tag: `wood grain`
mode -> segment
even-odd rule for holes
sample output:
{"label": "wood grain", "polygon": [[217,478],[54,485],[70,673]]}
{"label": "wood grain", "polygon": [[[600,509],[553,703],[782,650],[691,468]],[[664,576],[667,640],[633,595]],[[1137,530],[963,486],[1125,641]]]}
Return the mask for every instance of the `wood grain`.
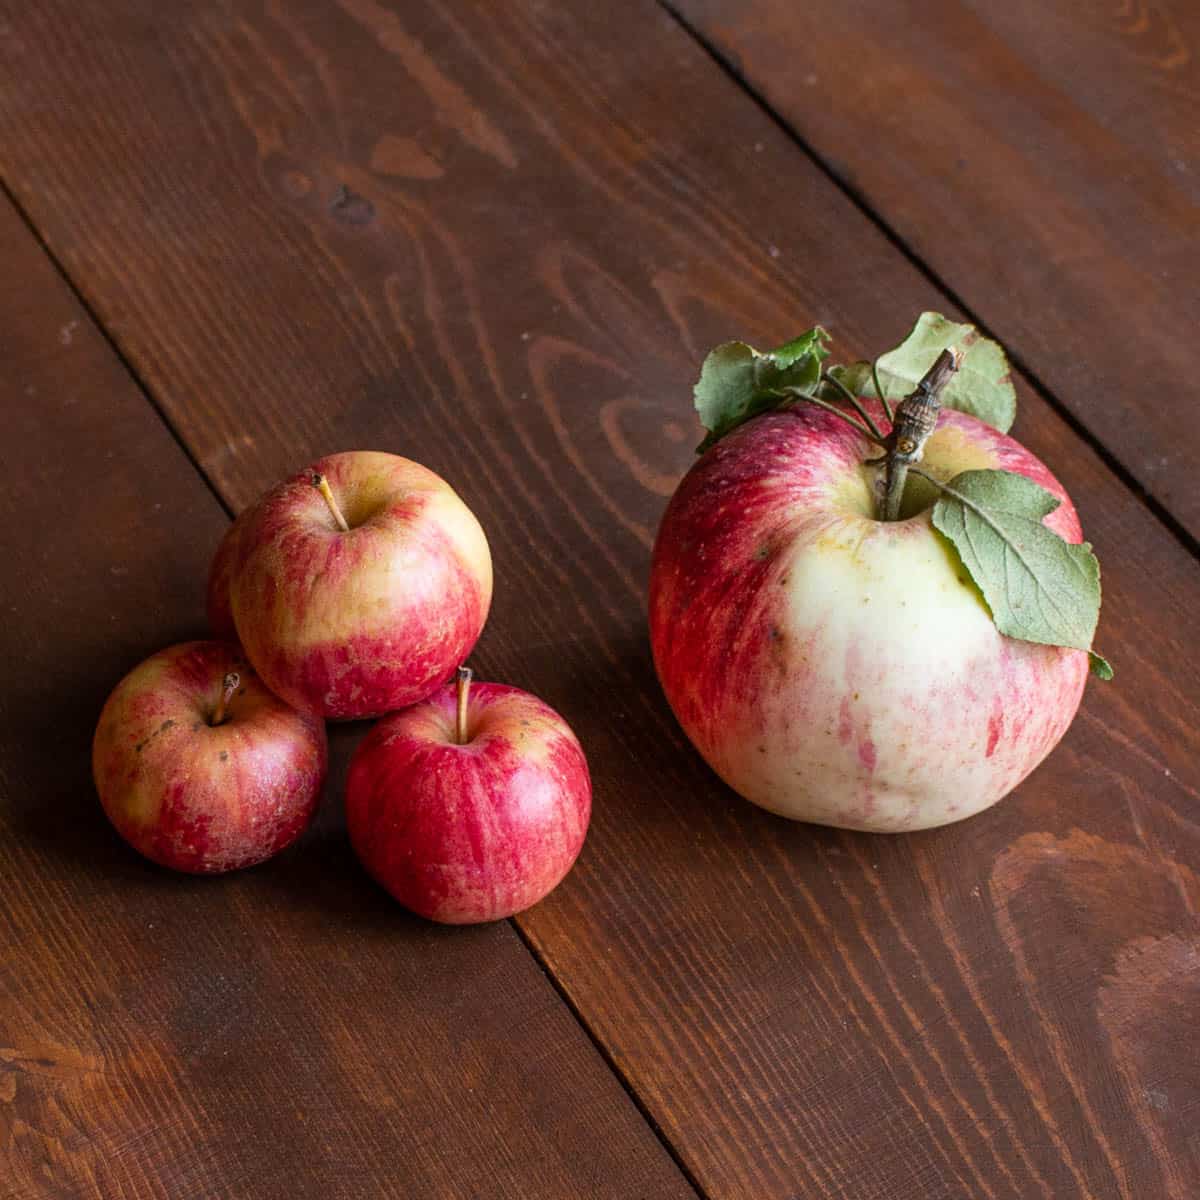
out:
{"label": "wood grain", "polygon": [[688,391],[702,350],[731,335],[770,345],[818,320],[836,330],[844,353],[888,345],[916,310],[950,305],[655,4],[624,0],[605,6],[339,3],[228,4],[208,9],[58,0],[13,18],[0,111],[6,178],[223,494],[235,507],[319,452],[364,445],[411,454],[447,476],[481,516],[494,546],[497,601],[475,663],[481,675],[529,687],[569,716],[589,753],[597,786],[593,830],[577,869],[520,927],[709,1196],[727,1198],[1189,1197],[1197,1176],[1190,1010],[1198,979],[1195,687],[1197,650],[1187,634],[1200,587],[1198,566],[1025,383],[1017,432],[1063,478],[1104,561],[1106,597],[1100,646],[1117,661],[1118,684],[1090,689],[1078,722],[1051,761],[1002,806],[960,827],[891,840],[790,825],[753,810],[719,785],[680,738],[653,679],[644,633],[644,588],[654,524],[695,443]]}
{"label": "wood grain", "polygon": [[202,592],[207,558],[226,521],[220,507],[6,202],[0,206],[0,404],[5,414],[5,482],[0,498],[5,563],[0,578],[5,650],[0,689],[0,1191],[3,1200],[258,1197],[687,1196],[694,1195],[513,931],[505,925],[454,935],[408,918],[365,878],[346,847],[337,790],[353,730],[336,735],[334,781],[320,822],[295,849],[262,868],[217,880],[170,876],[125,848],[103,818],[89,778],[89,740],[102,700],[121,673],[159,646],[203,633]]}
{"label": "wood grain", "polygon": [[1024,0],[1000,6],[967,0],[972,10],[1046,81],[1052,81],[1098,125],[1141,154],[1151,170],[1149,180],[1120,179],[1121,185],[1154,188],[1166,181],[1196,201],[1200,199],[1200,125],[1196,120],[1200,104],[1200,11],[1185,0],[1119,0],[1107,6],[1079,6],[1063,0],[1040,3]]}
{"label": "wood grain", "polygon": [[1200,443],[1189,400],[1200,295],[1191,282],[1200,274],[1200,76],[1200,8],[1193,4],[1122,0],[1103,5],[1035,1],[935,0],[916,4],[853,0],[796,6],[784,0],[669,0],[673,7],[731,63],[830,168],[1011,347],[1065,406],[1194,537],[1200,534],[1200,492],[1193,480]]}

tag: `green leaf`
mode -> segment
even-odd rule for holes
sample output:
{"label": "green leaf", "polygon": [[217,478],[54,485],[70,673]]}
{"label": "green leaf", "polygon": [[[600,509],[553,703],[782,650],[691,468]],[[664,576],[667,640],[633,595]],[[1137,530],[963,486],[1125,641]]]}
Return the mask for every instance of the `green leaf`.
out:
{"label": "green leaf", "polygon": [[822,360],[828,356],[826,331],[816,327],[764,355],[744,342],[728,342],[717,347],[705,359],[694,393],[695,407],[708,434],[698,449],[701,453],[732,430],[752,417],[793,400],[794,396],[782,389],[792,389],[811,395],[819,383]]}
{"label": "green leaf", "polygon": [[812,355],[816,356],[818,364],[830,354],[827,345],[828,333],[818,325],[772,351],[766,356],[772,359],[779,368],[787,368],[805,356]]}
{"label": "green leaf", "polygon": [[1092,674],[1104,681],[1111,681],[1114,677],[1114,671],[1110,663],[1101,655],[1089,649],[1089,663]]}
{"label": "green leaf", "polygon": [[[985,599],[1000,633],[1031,642],[1090,650],[1100,607],[1099,565],[1088,544],[1072,545],[1043,524],[1043,519],[1058,507],[1058,499],[1026,477],[1001,470],[973,470],[956,475],[944,489],[931,514],[934,527],[950,540]],[[1092,667],[1102,678],[1111,676],[1111,668],[1096,654]]]}
{"label": "green leaf", "polygon": [[703,363],[700,377],[694,388],[694,403],[702,424],[710,433],[704,445],[721,437],[742,420],[757,391],[757,368],[758,352],[745,343],[735,341],[720,345],[710,352]]}
{"label": "green leaf", "polygon": [[[876,393],[872,379],[871,362],[859,361],[848,365],[836,365],[828,368],[828,374],[834,377],[856,396],[863,397],[875,396]],[[881,379],[885,392],[890,400],[892,389]]]}
{"label": "green leaf", "polygon": [[[942,406],[971,414],[1003,432],[1010,430],[1016,414],[1016,393],[1011,381],[1010,368],[1000,344],[981,336],[973,325],[953,322],[936,312],[924,312],[902,344],[879,357],[875,363],[886,398],[898,401],[910,393],[944,348],[956,346],[965,351],[963,363],[941,395]],[[858,395],[875,396],[870,362],[859,362],[846,366],[830,368],[831,373]]]}

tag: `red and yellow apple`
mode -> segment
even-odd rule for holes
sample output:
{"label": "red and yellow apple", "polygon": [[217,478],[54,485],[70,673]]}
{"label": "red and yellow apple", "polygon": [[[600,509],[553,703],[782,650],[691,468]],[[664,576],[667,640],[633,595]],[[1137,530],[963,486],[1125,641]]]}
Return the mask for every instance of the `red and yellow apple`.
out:
{"label": "red and yellow apple", "polygon": [[[863,464],[879,452],[841,419],[809,404],[751,419],[716,444],[689,471],[668,505],[654,547],[649,607],[653,658],[668,701],[689,738],[716,772],[744,798],[785,817],[860,830],[915,830],[953,822],[993,805],[1029,774],[1058,742],[1076,713],[1088,672],[1088,653],[1003,637],[951,545],[931,525],[934,485],[910,476],[900,521],[875,520],[875,468]],[[1029,477],[1062,501],[1044,523],[1071,543],[1082,540],[1077,514],[1063,488],[1040,461],[1011,438],[968,415],[946,410],[925,448],[923,469],[943,483],[965,469],[997,468]],[[877,402],[863,400],[883,428],[888,427]]]}
{"label": "red and yellow apple", "polygon": [[144,856],[166,867],[193,873],[219,873],[263,862],[293,842],[310,824],[326,772],[327,748],[323,723],[288,707],[262,685],[234,646],[219,642],[191,642],[165,649],[140,664],[117,685],[103,708],[93,742],[93,776],[104,810],[121,836]]}
{"label": "red and yellow apple", "polygon": [[[418,702],[444,682],[476,643],[488,614],[492,591],[492,564],[485,534],[471,511],[442,478],[415,462],[382,452],[332,454],[273,489],[232,527],[217,556],[210,579],[209,618],[223,628],[227,610],[247,656],[269,688],[296,709],[336,720],[374,716]],[[220,597],[228,589],[228,606]]]}
{"label": "red and yellow apple", "polygon": [[469,698],[449,685],[423,703],[379,721],[360,744],[351,763],[346,790],[347,825],[353,847],[369,873],[405,907],[431,920],[452,924],[487,922],[507,917],[538,902],[562,880],[580,853],[590,819],[591,785],[585,756],[571,729],[555,711],[534,696],[513,687],[483,683],[470,689]]}
{"label": "red and yellow apple", "polygon": [[231,587],[233,577],[240,563],[242,546],[241,536],[255,509],[251,508],[243,511],[224,534],[210,567],[206,596],[206,606],[209,625],[213,637],[219,640],[234,642],[238,640],[236,628],[231,609]]}

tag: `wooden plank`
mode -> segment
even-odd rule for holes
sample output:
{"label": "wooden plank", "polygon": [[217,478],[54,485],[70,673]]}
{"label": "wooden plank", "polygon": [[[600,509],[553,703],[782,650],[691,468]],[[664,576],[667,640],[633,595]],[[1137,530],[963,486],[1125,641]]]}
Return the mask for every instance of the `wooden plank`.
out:
{"label": "wooden plank", "polygon": [[1200,126],[1195,119],[1199,96],[1195,60],[1200,44],[1200,11],[1185,0],[1159,0],[1155,4],[1124,2],[1105,8],[1081,8],[1067,0],[1020,0],[1001,6],[966,0],[972,10],[1046,80],[1055,80],[1074,103],[1128,147],[1139,147],[1155,178],[1165,176],[1195,201],[1200,198],[1197,156],[1200,152]]}
{"label": "wooden plank", "polygon": [[655,686],[644,637],[644,586],[653,527],[692,447],[688,391],[701,349],[735,333],[767,345],[821,319],[851,352],[886,344],[907,314],[946,303],[658,8],[628,0],[604,6],[378,4],[370,0],[161,11],[147,0],[67,5],[61,0],[21,13],[19,41],[37,58],[4,89],[0,119],[12,186],[157,393],[220,490],[237,506],[316,453],[361,444],[412,454],[449,477],[481,516],[494,546],[498,599],[476,663],[482,674],[531,687],[570,717],[589,752],[597,785],[593,830],[576,871],[520,925],[708,1194],[717,1197],[1185,1197],[1194,1172],[1197,1077],[1187,1013],[1198,997],[1196,769],[1192,748],[1197,648],[1185,637],[1200,585],[1196,563],[1023,383],[1019,433],[1064,479],[1105,562],[1104,648],[1118,661],[1119,684],[1089,690],[1081,717],[1052,761],[1003,806],[960,827],[897,840],[843,835],[786,824],[751,809],[719,785],[682,741]]}
{"label": "wooden plank", "polygon": [[0,492],[4,553],[0,598],[5,630],[0,708],[0,1195],[6,1200],[40,1197],[169,1198],[255,1197],[686,1196],[694,1195],[509,925],[454,935],[406,918],[365,878],[346,848],[336,788],[354,732],[335,736],[334,788],[318,825],[295,849],[262,868],[217,881],[171,876],[136,857],[108,827],[90,784],[89,738],[104,695],[123,671],[157,646],[202,632],[202,590],[208,555],[226,523],[221,509],[6,201],[0,205],[0,406],[5,414],[5,483]]}
{"label": "wooden plank", "polygon": [[919,4],[864,0],[796,5],[784,0],[667,0],[751,84],[844,183],[876,210],[904,243],[945,281],[1194,538],[1200,534],[1200,490],[1193,479],[1200,443],[1189,400],[1200,295],[1193,282],[1200,273],[1200,126],[1194,57],[1200,47],[1200,7],[1186,3],[1088,5],[1066,0],[928,0]]}

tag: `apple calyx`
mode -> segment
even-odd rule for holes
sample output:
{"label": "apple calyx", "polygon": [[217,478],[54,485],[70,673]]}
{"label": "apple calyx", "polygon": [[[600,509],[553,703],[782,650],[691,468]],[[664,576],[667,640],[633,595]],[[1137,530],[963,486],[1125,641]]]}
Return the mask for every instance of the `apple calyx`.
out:
{"label": "apple calyx", "polygon": [[230,702],[241,684],[240,675],[236,672],[229,672],[223,677],[221,693],[211,718],[210,725],[214,727],[221,725],[228,717],[227,709]]}
{"label": "apple calyx", "polygon": [[321,474],[313,474],[311,478],[312,486],[319,491],[326,503],[333,518],[339,529],[343,532],[349,532],[350,528],[338,504],[326,477]]}
{"label": "apple calyx", "polygon": [[[765,354],[740,341],[721,344],[707,356],[694,389],[694,404],[707,435],[696,450],[701,454],[746,421],[768,412],[807,402],[833,414],[885,453],[863,463],[882,468],[876,484],[879,521],[898,520],[909,471],[934,485],[941,494],[929,518],[975,583],[1000,633],[1020,640],[1086,650],[1093,673],[1105,681],[1113,677],[1112,666],[1091,648],[1101,602],[1099,566],[1089,543],[1071,544],[1041,522],[1060,503],[1057,497],[1023,476],[996,469],[966,471],[944,483],[916,467],[943,407],[965,412],[1006,434],[1015,416],[1016,398],[1004,349],[968,324],[952,322],[939,313],[925,312],[899,346],[874,360],[825,368],[829,335],[820,325]],[[891,428],[885,436],[860,397],[876,398]]]}
{"label": "apple calyx", "polygon": [[457,669],[456,682],[456,704],[455,745],[465,745],[469,742],[468,723],[468,703],[470,687],[474,672],[466,666],[461,666]]}

